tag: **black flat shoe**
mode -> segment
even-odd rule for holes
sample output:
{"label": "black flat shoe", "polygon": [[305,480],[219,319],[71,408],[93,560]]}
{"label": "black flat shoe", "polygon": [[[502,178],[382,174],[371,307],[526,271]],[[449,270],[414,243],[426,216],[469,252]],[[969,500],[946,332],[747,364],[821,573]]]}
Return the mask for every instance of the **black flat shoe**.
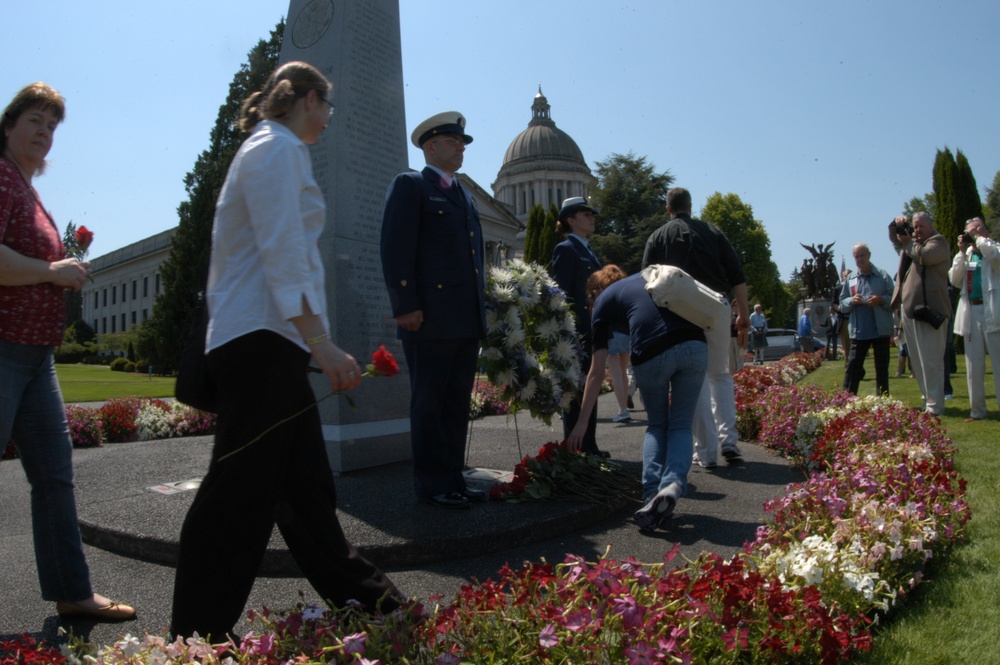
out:
{"label": "black flat shoe", "polygon": [[425,499],[427,503],[433,506],[449,509],[468,509],[470,506],[470,501],[466,496],[459,492],[451,492],[434,495]]}
{"label": "black flat shoe", "polygon": [[469,501],[478,503],[481,502],[485,502],[488,500],[489,496],[488,492],[484,490],[476,488],[467,488],[460,493]]}

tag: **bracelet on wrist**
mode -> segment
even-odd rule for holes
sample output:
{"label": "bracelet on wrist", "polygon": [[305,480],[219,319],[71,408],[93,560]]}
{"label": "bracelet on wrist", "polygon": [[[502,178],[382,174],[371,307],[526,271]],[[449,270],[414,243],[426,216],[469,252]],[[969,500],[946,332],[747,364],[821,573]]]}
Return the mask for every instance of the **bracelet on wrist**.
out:
{"label": "bracelet on wrist", "polygon": [[309,338],[304,339],[304,343],[309,346],[316,345],[324,340],[328,339],[328,333],[324,333],[315,337]]}

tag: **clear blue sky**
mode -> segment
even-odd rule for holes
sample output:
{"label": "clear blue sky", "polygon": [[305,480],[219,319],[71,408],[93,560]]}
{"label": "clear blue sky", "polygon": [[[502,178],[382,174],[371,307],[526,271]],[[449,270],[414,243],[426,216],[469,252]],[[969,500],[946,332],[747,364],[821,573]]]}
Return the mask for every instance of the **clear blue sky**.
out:
{"label": "clear blue sky", "polygon": [[[1000,168],[1000,90],[995,71],[1000,58],[1000,4],[995,0],[802,2],[542,0],[469,1],[450,5],[421,0],[400,0],[407,130],[437,111],[456,109],[466,114],[475,141],[467,150],[464,171],[489,191],[510,141],[528,125],[531,103],[540,83],[552,107],[552,119],[575,139],[591,166],[614,152],[642,155],[692,191],[697,209],[713,191],[738,193],[769,231],[774,258],[784,278],[809,254],[799,244],[833,243],[837,264],[855,241],[869,241],[875,263],[893,273],[895,261],[884,228],[909,198],[929,192],[935,151],[946,146],[966,153],[982,194]],[[182,180],[204,148],[231,79],[251,49],[289,10],[284,0],[176,0],[169,2],[37,0],[4,4],[0,101],[4,105],[26,83],[43,79],[67,97],[67,119],[57,132],[49,172],[34,183],[59,224],[86,224],[96,235],[91,256],[98,256],[177,224],[176,206],[186,198]],[[421,166],[420,153],[410,147],[411,166]]]}

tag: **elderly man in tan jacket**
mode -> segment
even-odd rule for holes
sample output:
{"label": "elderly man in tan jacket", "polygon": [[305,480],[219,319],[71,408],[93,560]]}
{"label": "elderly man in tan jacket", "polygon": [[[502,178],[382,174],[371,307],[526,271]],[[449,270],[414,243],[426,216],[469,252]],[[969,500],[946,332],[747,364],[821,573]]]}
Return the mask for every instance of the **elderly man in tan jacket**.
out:
{"label": "elderly man in tan jacket", "polygon": [[[948,293],[949,270],[951,255],[948,241],[932,227],[930,216],[923,211],[913,215],[911,228],[905,217],[897,217],[889,228],[890,239],[900,252],[900,263],[891,308],[901,307],[904,332],[913,371],[924,399],[924,410],[939,416],[944,410],[944,357],[948,327],[946,320],[952,316],[951,302]],[[936,326],[926,317],[919,315],[922,305],[941,318]]]}

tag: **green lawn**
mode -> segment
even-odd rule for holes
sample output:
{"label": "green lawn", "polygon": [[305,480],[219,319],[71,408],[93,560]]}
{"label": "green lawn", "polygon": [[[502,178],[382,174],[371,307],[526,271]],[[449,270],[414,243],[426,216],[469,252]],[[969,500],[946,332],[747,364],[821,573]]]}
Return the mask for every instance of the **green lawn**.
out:
{"label": "green lawn", "polygon": [[[876,665],[976,665],[1000,663],[1000,499],[1000,422],[989,363],[986,376],[988,420],[967,424],[963,422],[969,413],[964,357],[958,356],[959,372],[952,376],[954,399],[948,400],[942,422],[957,448],[956,464],[959,472],[967,481],[967,497],[973,513],[968,532],[970,542],[957,548],[941,560],[932,561],[927,573],[928,582],[920,587],[877,633],[874,650],[855,662]],[[895,379],[895,357],[890,362],[890,392],[906,404],[919,407],[922,401],[915,379]],[[840,386],[843,378],[843,362],[828,362],[802,382],[829,388]],[[866,377],[859,390],[860,395],[874,394],[874,367],[869,353]]]}
{"label": "green lawn", "polygon": [[111,372],[110,367],[78,364],[56,364],[56,371],[65,403],[103,401],[109,399],[133,396],[144,397],[173,397],[175,378],[122,372]]}

